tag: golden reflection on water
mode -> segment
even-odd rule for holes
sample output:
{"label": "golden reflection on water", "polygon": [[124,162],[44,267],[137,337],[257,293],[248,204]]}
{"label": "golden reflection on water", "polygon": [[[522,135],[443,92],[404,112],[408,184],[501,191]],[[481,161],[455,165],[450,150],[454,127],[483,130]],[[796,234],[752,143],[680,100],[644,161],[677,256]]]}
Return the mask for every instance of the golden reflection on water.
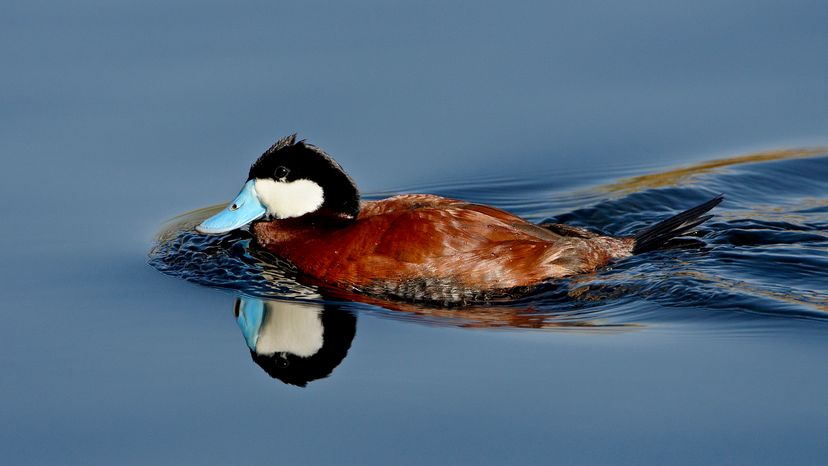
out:
{"label": "golden reflection on water", "polygon": [[643,175],[626,179],[596,188],[601,192],[611,193],[621,196],[650,189],[675,186],[681,184],[692,183],[699,176],[719,171],[724,168],[732,166],[754,163],[821,156],[828,154],[828,148],[810,148],[806,149],[794,149],[769,151],[702,162],[694,165],[658,173]]}

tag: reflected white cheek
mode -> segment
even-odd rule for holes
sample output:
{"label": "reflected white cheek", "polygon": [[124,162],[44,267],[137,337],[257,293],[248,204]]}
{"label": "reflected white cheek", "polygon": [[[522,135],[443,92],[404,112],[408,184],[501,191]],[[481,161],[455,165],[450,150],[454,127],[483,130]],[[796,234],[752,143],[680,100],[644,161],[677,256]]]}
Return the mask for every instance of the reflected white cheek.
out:
{"label": "reflected white cheek", "polygon": [[321,306],[313,304],[305,304],[276,301],[264,302],[268,312],[259,334],[255,350],[258,354],[267,355],[278,353],[289,353],[301,357],[309,357],[315,354],[322,348],[324,340],[324,329],[321,319]]}
{"label": "reflected white cheek", "polygon": [[281,219],[296,217],[315,211],[321,207],[324,202],[324,191],[317,183],[306,179],[302,179],[289,182],[277,181],[269,179],[255,179],[255,186],[260,202],[264,205],[269,215]]}

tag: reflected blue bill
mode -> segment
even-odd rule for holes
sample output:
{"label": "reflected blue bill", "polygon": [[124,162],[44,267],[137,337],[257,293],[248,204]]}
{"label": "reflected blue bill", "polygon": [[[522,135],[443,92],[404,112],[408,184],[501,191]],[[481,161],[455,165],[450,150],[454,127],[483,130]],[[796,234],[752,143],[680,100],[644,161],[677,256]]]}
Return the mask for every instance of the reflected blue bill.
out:
{"label": "reflected blue bill", "polygon": [[247,345],[251,350],[255,351],[259,334],[264,318],[265,307],[263,301],[258,298],[239,298],[237,322],[245,339]]}

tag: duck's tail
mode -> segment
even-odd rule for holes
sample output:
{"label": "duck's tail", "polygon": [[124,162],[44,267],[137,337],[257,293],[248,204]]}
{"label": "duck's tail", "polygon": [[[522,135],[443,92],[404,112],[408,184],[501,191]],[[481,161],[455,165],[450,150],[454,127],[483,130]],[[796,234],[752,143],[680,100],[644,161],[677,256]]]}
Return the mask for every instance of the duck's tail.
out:
{"label": "duck's tail", "polygon": [[688,233],[712,217],[705,214],[723,201],[725,195],[720,195],[708,201],[637,232],[633,237],[634,241],[633,254],[639,254],[657,249],[670,240]]}

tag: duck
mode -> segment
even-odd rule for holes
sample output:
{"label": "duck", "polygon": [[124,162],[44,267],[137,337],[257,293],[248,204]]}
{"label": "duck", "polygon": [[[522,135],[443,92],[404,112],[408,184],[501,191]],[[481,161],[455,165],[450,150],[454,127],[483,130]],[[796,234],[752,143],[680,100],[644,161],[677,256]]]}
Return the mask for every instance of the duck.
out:
{"label": "duck", "polygon": [[614,262],[661,248],[712,218],[708,212],[723,201],[722,195],[643,229],[630,236],[608,236],[580,227],[549,222],[536,224],[504,210],[491,206],[429,194],[404,194],[377,200],[362,201],[356,183],[328,153],[293,134],[278,140],[251,165],[247,180],[238,194],[224,209],[194,227],[199,234],[221,234],[246,227],[253,236],[252,246],[268,252],[292,265],[300,276],[312,284],[380,298],[451,305],[484,302],[524,295],[539,286],[569,277],[594,272]]}

